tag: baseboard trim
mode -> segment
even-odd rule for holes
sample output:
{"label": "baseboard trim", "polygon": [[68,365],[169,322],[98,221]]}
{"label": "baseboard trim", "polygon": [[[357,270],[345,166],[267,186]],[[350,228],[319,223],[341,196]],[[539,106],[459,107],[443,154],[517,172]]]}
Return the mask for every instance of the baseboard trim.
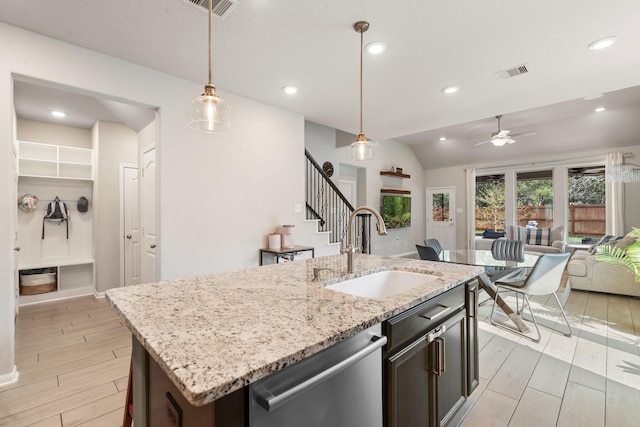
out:
{"label": "baseboard trim", "polygon": [[97,298],[104,298],[105,296],[105,292],[99,292],[94,290],[94,296]]}
{"label": "baseboard trim", "polygon": [[0,375],[0,388],[7,385],[17,382],[19,377],[19,373],[16,365],[14,365],[12,370],[10,373],[6,374]]}

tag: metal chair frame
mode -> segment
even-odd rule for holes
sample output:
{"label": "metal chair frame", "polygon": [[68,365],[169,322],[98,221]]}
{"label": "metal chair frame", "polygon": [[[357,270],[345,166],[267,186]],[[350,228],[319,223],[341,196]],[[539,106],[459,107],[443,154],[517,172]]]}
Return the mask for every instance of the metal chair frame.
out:
{"label": "metal chair frame", "polygon": [[490,317],[490,323],[495,326],[502,328],[529,339],[535,342],[539,342],[541,338],[540,330],[529,301],[528,295],[546,295],[553,294],[569,331],[568,333],[553,328],[549,328],[568,336],[572,336],[572,329],[565,312],[556,293],[564,270],[571,254],[566,253],[562,254],[545,254],[541,256],[529,275],[523,280],[509,280],[503,282],[499,280],[494,283],[497,293],[508,291],[523,295],[523,306],[521,311],[517,308],[517,314],[522,313],[524,319],[524,307],[527,306],[536,329],[537,337],[535,338],[520,332],[516,330],[494,321],[495,304],[494,300]]}

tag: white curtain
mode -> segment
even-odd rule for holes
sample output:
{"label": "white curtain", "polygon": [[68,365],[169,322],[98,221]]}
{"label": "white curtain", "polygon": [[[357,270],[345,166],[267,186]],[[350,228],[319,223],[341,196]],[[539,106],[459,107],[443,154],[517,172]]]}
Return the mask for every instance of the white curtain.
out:
{"label": "white curtain", "polygon": [[467,222],[466,226],[467,232],[467,250],[475,250],[475,209],[476,187],[476,168],[468,168],[465,170],[466,174],[466,194]]}
{"label": "white curtain", "polygon": [[[624,184],[621,182],[606,182],[606,234],[615,236],[624,235]],[[606,160],[606,172],[608,173],[612,166],[623,164],[623,153],[608,153]]]}

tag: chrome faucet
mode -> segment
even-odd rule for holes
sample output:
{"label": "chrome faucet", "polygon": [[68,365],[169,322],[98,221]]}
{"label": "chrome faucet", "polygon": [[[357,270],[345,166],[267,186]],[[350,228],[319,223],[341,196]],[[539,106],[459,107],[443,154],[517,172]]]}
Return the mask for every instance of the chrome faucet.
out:
{"label": "chrome faucet", "polygon": [[376,218],[377,222],[376,226],[379,235],[387,235],[387,233],[383,218],[377,210],[369,206],[362,206],[355,209],[350,215],[347,230],[347,273],[353,273],[353,255],[357,249],[353,246],[352,231],[354,220],[357,214],[362,211],[370,211]]}

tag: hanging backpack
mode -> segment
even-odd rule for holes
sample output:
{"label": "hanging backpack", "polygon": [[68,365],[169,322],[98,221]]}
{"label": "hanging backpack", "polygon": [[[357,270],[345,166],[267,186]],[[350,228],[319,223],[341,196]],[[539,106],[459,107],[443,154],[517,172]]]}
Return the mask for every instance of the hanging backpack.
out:
{"label": "hanging backpack", "polygon": [[68,214],[68,210],[66,204],[57,197],[53,201],[48,204],[47,210],[43,219],[42,236],[43,240],[45,236],[45,221],[58,222],[59,224],[64,221],[66,224],[66,238],[69,239]]}

